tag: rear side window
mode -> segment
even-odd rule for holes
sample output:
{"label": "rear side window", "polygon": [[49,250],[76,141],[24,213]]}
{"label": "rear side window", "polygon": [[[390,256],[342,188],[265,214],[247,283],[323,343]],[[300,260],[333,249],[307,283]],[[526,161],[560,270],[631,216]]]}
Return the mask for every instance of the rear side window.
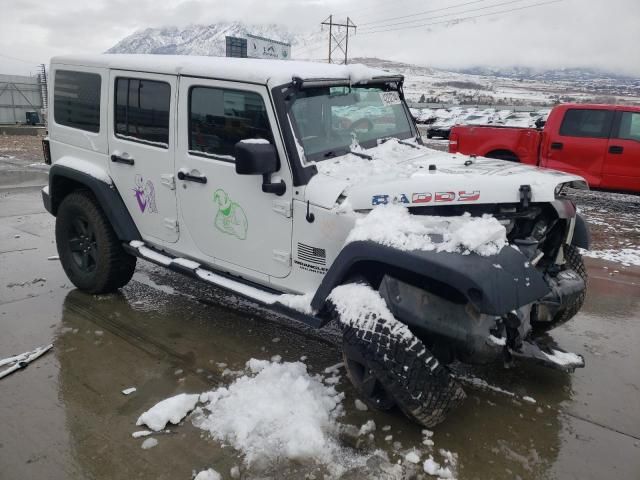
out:
{"label": "rear side window", "polygon": [[609,137],[613,115],[613,111],[605,110],[571,109],[566,112],[560,130],[560,135],[565,136],[582,137],[605,138]]}
{"label": "rear side window", "polygon": [[622,112],[619,131],[617,138],[624,139],[640,141],[640,113],[628,112]]}
{"label": "rear side window", "polygon": [[273,144],[273,139],[265,106],[262,98],[258,93],[207,87],[193,87],[190,92],[189,111],[189,150],[191,154],[211,155],[225,159],[233,160],[235,144],[244,139],[264,139]]}
{"label": "rear side window", "polygon": [[171,88],[168,83],[143,79],[125,78],[117,78],[115,88],[115,130],[116,136],[128,140],[138,141],[162,148],[168,148],[169,140],[169,117],[171,98]]}
{"label": "rear side window", "polygon": [[54,82],[54,119],[57,124],[95,133],[100,131],[100,104],[101,78],[99,74],[65,70],[56,70]]}

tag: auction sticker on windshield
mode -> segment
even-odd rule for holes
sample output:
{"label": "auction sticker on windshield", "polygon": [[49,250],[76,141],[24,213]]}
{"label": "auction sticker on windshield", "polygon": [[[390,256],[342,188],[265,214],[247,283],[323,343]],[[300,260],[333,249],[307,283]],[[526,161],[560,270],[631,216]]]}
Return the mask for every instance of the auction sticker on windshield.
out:
{"label": "auction sticker on windshield", "polygon": [[398,92],[394,91],[389,91],[391,92],[380,92],[380,96],[382,103],[386,106],[400,104],[401,102]]}

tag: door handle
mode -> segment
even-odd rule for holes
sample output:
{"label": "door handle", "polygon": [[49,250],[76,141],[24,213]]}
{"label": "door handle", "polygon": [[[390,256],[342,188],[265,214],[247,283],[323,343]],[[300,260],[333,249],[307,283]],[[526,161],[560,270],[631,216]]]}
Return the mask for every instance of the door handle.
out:
{"label": "door handle", "polygon": [[609,153],[614,154],[622,154],[624,150],[625,149],[621,146],[617,146],[613,145],[609,147]]}
{"label": "door handle", "polygon": [[205,184],[207,183],[207,179],[206,176],[191,175],[191,174],[183,172],[184,171],[179,171],[178,174],[178,179],[184,181],[190,181],[198,183]]}
{"label": "door handle", "polygon": [[123,157],[119,155],[113,154],[110,156],[112,162],[116,163],[120,163],[130,165],[134,165],[134,159],[129,157]]}
{"label": "door handle", "polygon": [[562,150],[563,148],[563,143],[559,142],[554,142],[550,144],[551,149],[558,150]]}

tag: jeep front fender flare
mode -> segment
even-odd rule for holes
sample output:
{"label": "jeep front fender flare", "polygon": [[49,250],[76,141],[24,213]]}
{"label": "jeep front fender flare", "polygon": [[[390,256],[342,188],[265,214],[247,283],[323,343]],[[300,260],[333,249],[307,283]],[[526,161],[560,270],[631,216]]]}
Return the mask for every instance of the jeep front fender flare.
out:
{"label": "jeep front fender flare", "polygon": [[591,237],[589,229],[586,221],[582,215],[576,213],[573,235],[571,243],[574,246],[589,250],[591,242]]}
{"label": "jeep front fender flare", "polygon": [[484,257],[473,253],[466,255],[452,253],[429,251],[403,251],[368,241],[360,241],[348,244],[340,253],[325,276],[312,301],[312,308],[319,312],[323,310],[327,298],[333,289],[364,269],[373,269],[379,273],[387,273],[393,276],[407,277],[415,283],[437,294],[453,291],[457,292],[458,301],[468,301],[481,313],[499,316],[544,297],[551,290],[542,276],[520,251],[510,247],[504,247],[498,255]]}
{"label": "jeep front fender flare", "polygon": [[54,164],[49,170],[49,180],[48,199],[44,200],[48,211],[55,216],[59,205],[67,194],[81,187],[92,192],[96,199],[99,206],[107,217],[119,239],[125,242],[136,240],[141,240],[140,234],[118,191],[112,183],[107,183],[83,171],[64,165]]}

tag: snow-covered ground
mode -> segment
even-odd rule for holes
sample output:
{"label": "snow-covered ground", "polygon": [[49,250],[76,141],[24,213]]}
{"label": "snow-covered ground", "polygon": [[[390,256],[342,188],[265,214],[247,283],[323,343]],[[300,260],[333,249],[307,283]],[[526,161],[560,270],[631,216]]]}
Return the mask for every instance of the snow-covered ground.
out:
{"label": "snow-covered ground", "polygon": [[[187,419],[219,443],[233,447],[243,457],[243,465],[231,467],[230,474],[231,478],[243,478],[246,471],[250,476],[268,472],[282,472],[285,464],[306,465],[320,473],[313,478],[337,479],[352,472],[366,471],[367,465],[373,461],[377,466],[376,475],[383,471],[389,480],[414,477],[418,472],[441,478],[455,478],[457,470],[457,455],[451,452],[435,448],[431,432],[425,429],[423,443],[410,448],[401,448],[397,453],[397,460],[393,463],[387,453],[374,447],[377,425],[370,419],[360,426],[344,423],[344,396],[335,385],[340,383],[341,364],[328,368],[321,374],[312,374],[303,362],[281,362],[279,358],[269,360],[249,359],[243,372],[237,372],[231,383],[201,394],[181,394],[161,401],[141,415],[137,423],[145,425],[155,431],[164,430]],[[225,478],[214,465],[198,473],[195,478],[209,480]],[[141,445],[144,450],[158,445],[156,437],[145,438]],[[348,447],[343,440],[347,436],[354,437],[363,448]],[[146,437],[151,431],[134,432],[134,437]],[[382,427],[381,435],[388,436],[391,427]]]}

